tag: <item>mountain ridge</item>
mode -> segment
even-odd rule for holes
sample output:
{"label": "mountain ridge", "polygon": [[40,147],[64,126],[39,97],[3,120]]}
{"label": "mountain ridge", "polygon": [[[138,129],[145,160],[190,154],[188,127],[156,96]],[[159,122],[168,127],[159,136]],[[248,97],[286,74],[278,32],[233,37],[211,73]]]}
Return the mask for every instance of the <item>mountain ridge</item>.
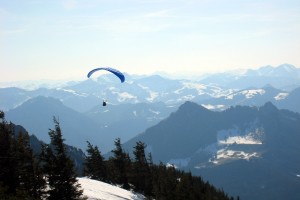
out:
{"label": "mountain ridge", "polygon": [[[207,180],[234,195],[239,195],[243,199],[282,199],[286,196],[290,199],[296,199],[300,197],[298,190],[299,186],[299,177],[295,175],[300,173],[300,149],[298,141],[300,141],[300,114],[286,110],[279,109],[270,102],[265,103],[264,105],[259,107],[239,106],[232,107],[224,111],[218,112],[208,110],[197,104],[189,102],[184,104],[167,118],[124,144],[125,149],[131,149],[133,144],[138,141],[143,141],[147,146],[147,151],[152,154],[155,162],[160,162],[173,164],[181,169],[190,171],[194,174],[203,176]],[[271,186],[278,187],[289,184],[289,187],[280,188],[280,195]],[[269,167],[274,169],[268,171]],[[264,185],[261,188],[257,185]]]}

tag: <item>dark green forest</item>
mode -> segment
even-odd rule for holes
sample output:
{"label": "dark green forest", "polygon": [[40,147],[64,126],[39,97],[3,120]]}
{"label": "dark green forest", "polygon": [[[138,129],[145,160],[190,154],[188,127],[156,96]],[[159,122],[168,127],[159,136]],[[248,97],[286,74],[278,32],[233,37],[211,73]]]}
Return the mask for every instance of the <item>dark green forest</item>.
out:
{"label": "dark green forest", "polygon": [[[189,172],[180,171],[173,166],[167,166],[162,163],[158,164],[153,163],[151,154],[146,155],[145,151],[146,145],[140,141],[136,143],[131,157],[123,149],[119,138],[115,139],[114,147],[111,156],[105,160],[98,147],[87,141],[87,146],[83,170],[77,170],[74,161],[67,152],[59,122],[54,117],[54,129],[49,129],[50,144],[42,144],[39,152],[35,154],[29,140],[29,134],[22,132],[16,133],[14,126],[11,122],[6,122],[4,112],[0,111],[0,199],[14,200],[19,199],[25,199],[36,200],[40,199],[55,200],[59,199],[64,200],[75,200],[84,199],[82,194],[83,190],[77,181],[77,177],[82,175],[93,179],[120,186],[125,189],[134,191],[143,194],[147,199],[166,200],[197,200],[208,200],[235,199],[227,194],[222,190],[216,188],[201,178],[194,176]],[[80,175],[77,171],[83,171]]]}

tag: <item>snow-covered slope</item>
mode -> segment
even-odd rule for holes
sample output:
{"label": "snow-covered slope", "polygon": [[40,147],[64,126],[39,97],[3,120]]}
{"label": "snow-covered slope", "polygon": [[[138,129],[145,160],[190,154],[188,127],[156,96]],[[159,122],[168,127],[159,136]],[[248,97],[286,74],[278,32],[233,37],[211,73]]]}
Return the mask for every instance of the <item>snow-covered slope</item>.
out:
{"label": "snow-covered slope", "polygon": [[78,178],[78,182],[83,190],[83,195],[87,197],[88,199],[89,200],[122,200],[126,199],[131,200],[141,200],[146,198],[143,195],[134,193],[134,192],[129,191],[103,182],[94,180],[88,178],[82,177],[84,178]]}

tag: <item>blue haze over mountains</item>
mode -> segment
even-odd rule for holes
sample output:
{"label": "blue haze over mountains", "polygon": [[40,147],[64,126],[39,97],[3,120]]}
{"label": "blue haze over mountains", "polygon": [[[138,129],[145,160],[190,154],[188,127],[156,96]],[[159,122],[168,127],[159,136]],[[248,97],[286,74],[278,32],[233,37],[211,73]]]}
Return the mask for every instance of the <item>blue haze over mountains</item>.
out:
{"label": "blue haze over mountains", "polygon": [[[108,153],[113,147],[113,140],[119,136],[128,152],[132,152],[132,147],[136,141],[141,140],[147,144],[147,151],[152,153],[153,159],[157,162],[161,161],[172,164],[186,170],[191,170],[193,174],[200,175],[213,184],[222,188],[231,195],[239,195],[244,199],[282,199],[286,197],[290,199],[300,199],[300,194],[297,190],[300,186],[300,123],[299,119],[300,107],[300,69],[288,64],[275,67],[269,66],[262,67],[256,70],[234,71],[208,75],[191,80],[183,79],[171,79],[160,75],[142,76],[126,75],[126,81],[123,85],[111,75],[105,75],[96,80],[87,79],[83,81],[68,83],[58,87],[46,88],[36,87],[30,90],[19,87],[10,87],[0,88],[0,110],[4,110],[6,114],[6,119],[25,127],[29,133],[46,142],[49,142],[48,129],[53,127],[53,116],[59,118],[66,143],[85,150],[87,140],[98,146],[102,153]],[[102,107],[102,99],[108,99],[108,106]]]}

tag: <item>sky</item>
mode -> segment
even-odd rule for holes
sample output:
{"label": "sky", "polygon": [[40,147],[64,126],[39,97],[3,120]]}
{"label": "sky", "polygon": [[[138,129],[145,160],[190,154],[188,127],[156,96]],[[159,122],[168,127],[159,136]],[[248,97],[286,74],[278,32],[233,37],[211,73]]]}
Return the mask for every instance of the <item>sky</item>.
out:
{"label": "sky", "polygon": [[113,67],[130,74],[149,74],[159,71],[178,74],[198,74],[245,68],[256,68],[267,65],[277,66],[281,64],[288,63],[300,68],[300,0],[295,0],[0,0],[0,62],[1,82],[26,80],[49,79],[54,80],[80,78],[84,79],[89,70],[98,67]]}

